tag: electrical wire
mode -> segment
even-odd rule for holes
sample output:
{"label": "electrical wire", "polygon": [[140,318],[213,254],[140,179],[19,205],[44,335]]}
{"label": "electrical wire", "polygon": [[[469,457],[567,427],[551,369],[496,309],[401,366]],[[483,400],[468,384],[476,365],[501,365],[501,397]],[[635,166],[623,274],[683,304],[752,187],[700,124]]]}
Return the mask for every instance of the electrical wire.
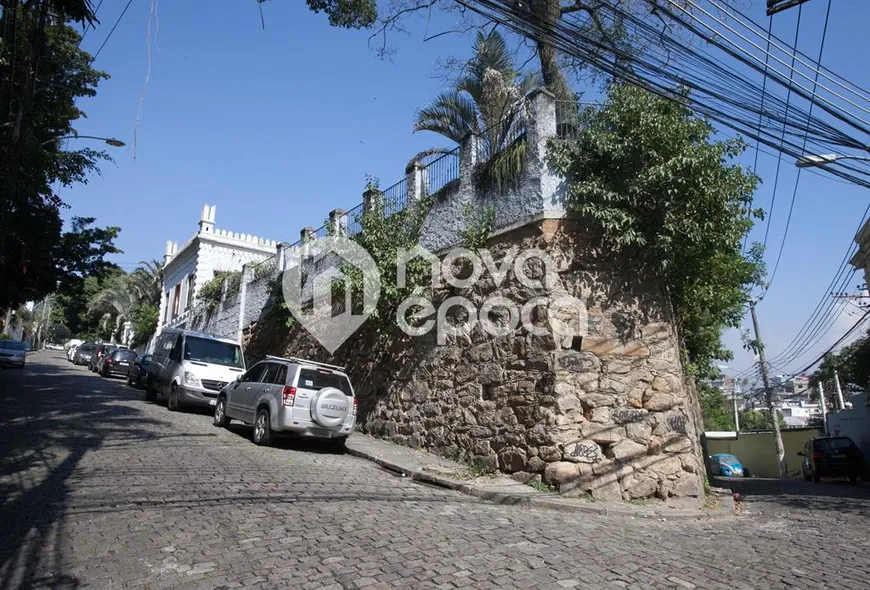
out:
{"label": "electrical wire", "polygon": [[[766,250],[771,222],[773,216],[777,193],[778,184],[782,160],[782,152],[780,152],[777,160],[770,209],[766,221],[766,225],[763,242],[763,248]],[[803,5],[799,5],[793,46],[797,48],[799,37]],[[790,82],[788,89],[786,100],[786,118],[789,109],[792,91],[792,86]],[[793,76],[796,56],[792,56],[791,71]],[[784,140],[787,126],[783,123],[782,135],[781,140]]]}
{"label": "electrical wire", "polygon": [[[768,79],[786,89],[791,82],[794,94],[819,105],[819,110],[831,118],[831,123],[815,115],[808,118],[805,108],[790,107],[788,117],[784,111],[785,100],[776,96],[766,99],[762,110],[757,99],[758,86],[746,78],[745,72],[738,72],[710,54],[649,25],[633,14],[611,4],[601,6],[629,30],[629,37],[645,41],[649,48],[640,55],[589,36],[590,23],[576,18],[564,18],[555,24],[544,22],[523,8],[505,0],[458,0],[466,7],[522,35],[546,39],[557,50],[584,61],[631,84],[643,87],[658,96],[675,100],[705,116],[767,146],[796,158],[802,156],[801,145],[809,127],[808,146],[814,149],[839,152],[864,148],[866,143],[834,125],[842,123],[867,135],[870,131],[854,114],[838,108],[818,93],[813,93],[778,70],[768,72]],[[671,8],[655,4],[656,16],[669,18],[673,24],[707,41],[710,48],[718,49],[741,64],[763,73],[763,61],[742,54],[708,31],[696,26],[694,20],[677,13],[679,7]],[[838,162],[822,167],[825,172],[856,184],[870,188],[866,163],[860,165]],[[760,114],[763,122],[762,131],[751,128],[746,121],[755,120]],[[675,95],[675,89],[681,86],[690,90],[690,95]],[[785,142],[781,140],[783,123],[787,126]],[[609,59],[601,52],[609,52],[619,59]]]}
{"label": "electrical wire", "polygon": [[[86,24],[81,37],[79,41],[78,46],[80,47],[85,38],[90,30],[95,28],[92,23]],[[101,7],[104,0],[100,0],[96,8],[95,9],[93,14],[95,18]]]}
{"label": "electrical wire", "polygon": [[831,352],[856,330],[867,318],[870,314],[870,310],[867,310],[847,332],[818,357],[802,369],[790,375],[791,376],[799,375],[805,373],[815,366],[818,363],[824,359],[825,355]]}
{"label": "electrical wire", "polygon": [[[786,224],[774,266],[772,272],[764,290],[765,295],[770,288],[776,275],[781,260],[789,230],[797,193],[803,168],[798,168],[795,181]],[[832,0],[828,0],[826,12],[820,44],[818,58],[815,63],[820,67],[823,55],[827,33],[831,8]],[[810,103],[809,107],[807,131],[804,136],[804,142],[802,148],[805,150],[808,135],[809,121],[814,107],[814,103]],[[813,93],[816,90],[819,73],[817,69],[813,85]]]}
{"label": "electrical wire", "polygon": [[[767,81],[767,76],[769,60],[770,40],[772,29],[773,20],[771,15],[768,20],[767,39],[767,54],[765,57],[765,66],[762,81],[761,98],[757,128],[757,133],[760,133],[763,115]],[[753,172],[757,172],[758,159],[760,147],[760,141],[756,139],[755,149],[755,153],[753,165]],[[743,240],[742,253],[745,254],[750,232],[748,230]],[[751,205],[747,210],[747,218],[751,217]]]}
{"label": "electrical wire", "polygon": [[110,39],[123,18],[133,1],[134,0],[128,0],[128,1],[120,15],[109,32],[107,36],[94,55],[91,61],[93,62],[97,59],[104,48]]}

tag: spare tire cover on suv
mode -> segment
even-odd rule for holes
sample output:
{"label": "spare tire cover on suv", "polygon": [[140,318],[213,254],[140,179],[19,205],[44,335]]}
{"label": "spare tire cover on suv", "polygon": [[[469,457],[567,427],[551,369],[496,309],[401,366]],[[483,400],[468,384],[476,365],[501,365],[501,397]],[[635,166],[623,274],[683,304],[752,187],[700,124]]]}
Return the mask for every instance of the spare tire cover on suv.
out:
{"label": "spare tire cover on suv", "polygon": [[342,425],[345,421],[350,405],[344,392],[332,387],[328,387],[320,390],[315,396],[310,407],[313,420],[320,425],[326,428],[334,428]]}

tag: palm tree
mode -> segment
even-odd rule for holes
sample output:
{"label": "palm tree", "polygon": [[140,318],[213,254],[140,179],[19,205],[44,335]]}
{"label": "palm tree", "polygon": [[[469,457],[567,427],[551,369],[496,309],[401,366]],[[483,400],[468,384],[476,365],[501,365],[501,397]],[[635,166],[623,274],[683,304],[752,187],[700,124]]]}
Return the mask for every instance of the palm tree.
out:
{"label": "palm tree", "polygon": [[124,322],[128,320],[136,301],[126,276],[119,276],[109,284],[94,295],[88,303],[88,311],[95,314],[100,314],[100,330],[110,333],[112,341]]}
{"label": "palm tree", "polygon": [[466,65],[467,72],[458,82],[454,90],[439,95],[432,103],[418,112],[413,131],[432,131],[459,143],[470,133],[477,135],[481,140],[480,153],[484,159],[490,157],[514,144],[521,135],[525,121],[524,96],[540,84],[539,74],[522,74],[515,69],[504,39],[496,30],[486,35],[478,32],[473,48],[474,55]]}
{"label": "palm tree", "polygon": [[127,281],[135,297],[137,304],[158,304],[161,296],[163,281],[163,268],[162,263],[156,260],[140,262],[141,266],[127,276]]}
{"label": "palm tree", "polygon": [[162,264],[156,260],[140,262],[141,266],[128,275],[118,277],[94,295],[88,303],[88,309],[91,313],[100,314],[100,328],[105,332],[110,332],[113,338],[121,329],[124,323],[133,319],[133,313],[135,308],[140,305],[155,305],[159,303],[162,290],[163,274]]}

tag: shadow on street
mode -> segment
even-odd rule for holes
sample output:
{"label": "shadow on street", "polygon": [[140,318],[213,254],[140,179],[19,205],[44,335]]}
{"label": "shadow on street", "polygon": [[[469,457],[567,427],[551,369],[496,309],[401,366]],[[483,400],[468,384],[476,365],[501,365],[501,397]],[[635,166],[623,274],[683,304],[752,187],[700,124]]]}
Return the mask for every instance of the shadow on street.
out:
{"label": "shadow on street", "polygon": [[[68,480],[83,457],[90,451],[99,449],[107,438],[113,443],[132,444],[153,438],[155,420],[145,417],[141,411],[114,402],[132,399],[132,390],[127,391],[116,381],[107,381],[66,364],[60,353],[42,352],[31,355],[24,371],[0,371],[0,532],[0,589],[44,587],[57,588],[77,588],[80,580],[63,572],[62,544],[64,523],[70,489]],[[36,578],[37,571],[54,571],[52,578]],[[16,586],[15,577],[21,578]]]}

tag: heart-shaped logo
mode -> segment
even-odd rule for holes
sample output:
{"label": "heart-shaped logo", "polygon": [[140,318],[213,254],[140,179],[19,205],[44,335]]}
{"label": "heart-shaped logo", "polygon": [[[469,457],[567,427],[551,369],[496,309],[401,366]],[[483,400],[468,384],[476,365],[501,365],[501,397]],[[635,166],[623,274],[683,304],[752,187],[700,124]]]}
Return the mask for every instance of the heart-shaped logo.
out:
{"label": "heart-shaped logo", "polygon": [[331,236],[305,242],[300,247],[287,252],[287,266],[282,279],[282,289],[286,304],[291,314],[324,348],[333,353],[358,329],[374,311],[380,296],[381,285],[379,272],[374,260],[366,250],[354,241],[340,236]]}

